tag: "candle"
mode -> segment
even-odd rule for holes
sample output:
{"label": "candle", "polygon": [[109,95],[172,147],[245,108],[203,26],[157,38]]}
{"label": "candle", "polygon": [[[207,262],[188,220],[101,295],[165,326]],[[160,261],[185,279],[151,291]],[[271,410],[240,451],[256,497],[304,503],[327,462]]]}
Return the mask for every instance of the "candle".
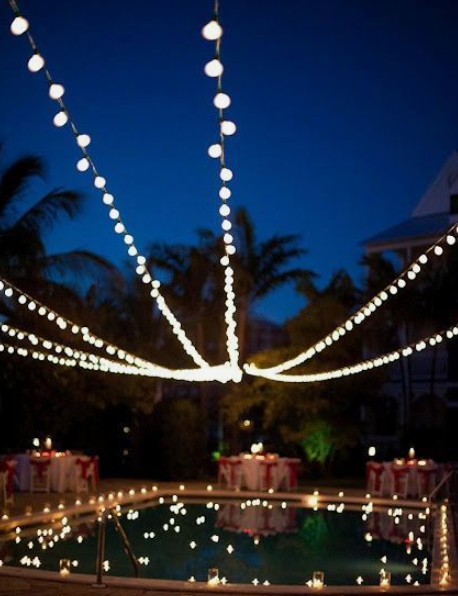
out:
{"label": "candle", "polygon": [[60,575],[64,577],[69,575],[71,571],[71,560],[69,559],[60,559],[59,564],[59,569]]}
{"label": "candle", "polygon": [[312,582],[312,588],[315,589],[319,590],[323,588],[324,584],[324,572],[320,571],[315,571],[314,573],[313,571]]}
{"label": "candle", "polygon": [[207,584],[213,586],[217,585],[220,583],[219,576],[219,570],[216,568],[210,568],[208,571],[208,575]]}
{"label": "candle", "polygon": [[383,588],[389,588],[391,585],[391,572],[385,571],[386,570],[381,570],[380,575],[380,586]]}

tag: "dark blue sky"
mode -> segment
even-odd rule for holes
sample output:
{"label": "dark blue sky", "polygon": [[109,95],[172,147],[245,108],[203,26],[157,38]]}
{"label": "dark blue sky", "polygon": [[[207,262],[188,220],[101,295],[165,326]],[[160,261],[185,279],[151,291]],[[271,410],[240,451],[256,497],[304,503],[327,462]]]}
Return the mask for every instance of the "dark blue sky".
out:
{"label": "dark blue sky", "polygon": [[[309,254],[301,264],[319,272],[323,283],[337,268],[347,267],[358,280],[363,273],[357,265],[361,252],[359,241],[408,216],[441,164],[458,144],[458,35],[458,3],[454,0],[321,0],[222,0],[224,84],[233,101],[229,113],[238,125],[238,134],[228,140],[228,166],[234,170],[233,206],[246,205],[254,218],[260,238],[279,232],[300,234]],[[20,4],[55,79],[66,86],[66,101],[81,131],[92,135],[91,152],[140,248],[155,240],[190,243],[197,226],[219,227],[216,164],[206,156],[206,147],[216,139],[216,115],[212,103],[214,82],[203,75],[203,64],[211,57],[213,45],[200,37],[200,30],[211,14],[211,0],[168,0],[140,1],[23,0]],[[88,248],[119,261],[125,257],[120,239],[116,237],[89,175],[77,173],[74,164],[80,156],[68,129],[55,129],[50,122],[57,106],[48,97],[44,77],[27,72],[28,43],[9,34],[11,15],[5,2],[0,8],[0,136],[7,144],[7,160],[29,150],[45,156],[49,164],[48,183],[87,191],[89,198],[84,217],[65,225],[49,238],[51,249]],[[303,301],[289,288],[275,294],[257,309],[278,321],[293,313]]]}

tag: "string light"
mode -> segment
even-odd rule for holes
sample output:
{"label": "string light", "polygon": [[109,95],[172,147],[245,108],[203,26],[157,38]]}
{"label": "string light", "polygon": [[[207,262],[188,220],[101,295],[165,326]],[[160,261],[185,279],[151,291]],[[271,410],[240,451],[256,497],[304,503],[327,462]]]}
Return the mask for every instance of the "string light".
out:
{"label": "string light", "polygon": [[[451,246],[455,243],[448,239],[456,240],[458,233],[458,226],[454,223],[440,238],[411,263],[389,284],[340,325],[310,347],[293,358],[271,367],[258,369],[270,374],[281,373],[297,366],[314,357],[338,341],[349,332],[353,330],[371,316],[385,303],[393,296],[409,286],[409,282],[415,280],[425,264],[429,262],[431,258],[439,258],[444,254],[443,245]],[[245,364],[245,371],[249,368],[251,364]]]}
{"label": "string light", "polygon": [[267,369],[259,369],[253,364],[245,365],[245,371],[250,375],[264,378],[270,380],[289,383],[304,383],[321,382],[346,377],[387,365],[400,359],[412,356],[415,352],[419,352],[425,349],[429,346],[433,346],[443,341],[445,338],[450,339],[458,335],[458,326],[451,326],[451,327],[404,347],[374,358],[363,361],[356,364],[322,372],[296,375],[275,373]]}
{"label": "string light", "polygon": [[[224,270],[225,282],[224,288],[226,296],[225,306],[226,342],[230,363],[233,367],[237,380],[241,380],[242,374],[239,364],[239,344],[236,332],[237,324],[235,318],[236,311],[234,285],[234,272],[229,259],[236,251],[233,236],[227,232],[232,228],[232,224],[228,218],[230,209],[226,202],[232,194],[225,184],[233,179],[233,171],[226,166],[225,157],[225,136],[224,129],[232,130],[224,119],[224,111],[232,103],[229,95],[222,90],[222,75],[224,70],[221,61],[221,38],[222,30],[219,20],[219,1],[215,0],[214,7],[214,17],[202,30],[203,37],[208,40],[215,41],[215,58],[205,66],[205,71],[208,76],[217,78],[216,91],[213,103],[218,112],[219,124],[219,142],[210,146],[208,150],[209,157],[219,159],[219,175],[221,182],[219,193],[222,204],[219,210],[222,220],[221,226],[223,231],[224,253],[220,263]],[[235,124],[232,131],[235,132]]]}
{"label": "string light", "polygon": [[[83,156],[76,165],[78,171],[85,172],[91,169],[94,179],[94,186],[102,192],[103,199],[107,193],[105,179],[99,175],[93,160],[86,149],[91,141],[89,134],[80,134],[62,98],[65,92],[64,86],[54,81],[48,69],[42,67],[49,86],[49,97],[58,102],[60,110],[53,118],[54,125],[61,128],[69,121],[77,146],[81,149]],[[179,322],[168,306],[159,289],[160,283],[147,273],[141,275],[143,283],[152,285],[150,296],[155,299],[159,310],[171,327],[173,333],[181,343],[185,351],[199,367],[209,367],[208,363],[199,353],[182,328]],[[27,37],[34,53],[38,53],[38,49],[35,41],[29,31],[29,25],[26,19],[20,14],[19,9],[15,0],[8,0],[15,16],[11,29],[15,35],[19,35],[27,31]],[[120,218],[120,211],[114,208],[114,200],[109,204],[112,208],[109,213],[110,217],[116,220],[115,231],[118,234],[128,235],[127,228]],[[142,256],[135,245],[131,244],[127,250],[129,256],[137,259]],[[218,72],[218,68],[222,69],[222,65],[218,66],[214,59],[208,66],[211,73]],[[215,29],[213,25],[207,29],[209,35],[215,35]],[[100,184],[100,179],[104,180],[104,185]],[[154,282],[159,285],[153,285]]]}

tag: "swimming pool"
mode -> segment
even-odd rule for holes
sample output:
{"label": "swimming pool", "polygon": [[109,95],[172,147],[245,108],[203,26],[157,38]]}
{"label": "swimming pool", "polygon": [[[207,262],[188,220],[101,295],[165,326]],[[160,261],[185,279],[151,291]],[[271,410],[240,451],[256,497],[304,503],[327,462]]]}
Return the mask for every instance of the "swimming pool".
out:
{"label": "swimming pool", "polygon": [[[118,515],[140,564],[142,578],[195,582],[207,582],[209,569],[217,570],[220,583],[237,584],[299,586],[309,585],[315,571],[323,571],[326,586],[379,585],[382,570],[391,573],[391,584],[411,586],[430,583],[433,536],[433,515],[426,507],[415,509],[398,506],[376,507],[370,502],[354,504],[337,501],[329,504],[313,496],[300,501],[279,500],[270,495],[259,498],[230,499],[213,496],[190,498],[182,494],[169,494],[125,508],[118,507]],[[61,559],[71,561],[71,574],[94,574],[97,543],[97,516],[65,516],[53,524],[20,529],[12,535],[0,537],[0,558],[4,565],[58,571]],[[133,577],[132,569],[112,522],[108,519],[104,568],[107,575]]]}

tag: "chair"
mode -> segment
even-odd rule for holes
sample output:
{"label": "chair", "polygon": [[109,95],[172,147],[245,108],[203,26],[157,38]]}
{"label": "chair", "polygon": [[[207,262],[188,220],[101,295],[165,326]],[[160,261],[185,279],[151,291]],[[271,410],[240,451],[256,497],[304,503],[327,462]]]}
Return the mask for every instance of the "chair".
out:
{"label": "chair", "polygon": [[420,464],[417,468],[417,484],[418,496],[422,497],[427,496],[433,491],[436,485],[437,477],[437,464],[431,464],[433,465],[420,466]]}
{"label": "chair", "polygon": [[221,456],[218,461],[218,482],[221,486],[225,483],[229,489],[239,490],[241,486],[242,473],[241,459]]}
{"label": "chair", "polygon": [[30,492],[50,492],[51,484],[51,476],[50,472],[51,462],[50,458],[44,457],[30,457],[30,464],[31,468],[30,473]]}
{"label": "chair", "polygon": [[392,463],[391,466],[391,494],[399,496],[406,499],[409,493],[409,488],[410,471],[409,466],[401,464]]}
{"label": "chair", "polygon": [[13,491],[16,472],[17,461],[13,457],[7,456],[0,461],[0,499],[3,506],[13,502]]}
{"label": "chair", "polygon": [[298,485],[298,471],[301,460],[296,458],[287,458],[285,462],[285,476],[284,481],[286,488],[289,491],[296,490]]}
{"label": "chair", "polygon": [[88,492],[90,487],[94,493],[97,489],[97,482],[98,458],[89,456],[81,456],[76,459],[75,464],[75,485],[77,493]]}
{"label": "chair", "polygon": [[374,496],[382,496],[385,482],[386,473],[384,467],[383,463],[378,463],[374,461],[368,461],[366,464],[366,481],[367,489],[370,494]]}
{"label": "chair", "polygon": [[276,489],[278,485],[278,462],[274,459],[265,459],[260,462],[261,466],[260,491],[266,491],[270,489]]}

